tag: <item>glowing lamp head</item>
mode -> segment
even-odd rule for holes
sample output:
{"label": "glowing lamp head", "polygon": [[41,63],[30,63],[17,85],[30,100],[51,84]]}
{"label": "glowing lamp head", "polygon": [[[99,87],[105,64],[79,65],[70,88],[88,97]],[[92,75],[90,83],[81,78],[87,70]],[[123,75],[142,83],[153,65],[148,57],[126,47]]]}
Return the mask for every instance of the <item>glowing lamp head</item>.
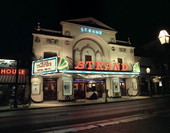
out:
{"label": "glowing lamp head", "polygon": [[158,37],[162,45],[163,44],[169,43],[169,37],[170,37],[167,31],[165,30],[161,30]]}
{"label": "glowing lamp head", "polygon": [[146,72],[149,74],[151,72],[150,68],[146,68]]}

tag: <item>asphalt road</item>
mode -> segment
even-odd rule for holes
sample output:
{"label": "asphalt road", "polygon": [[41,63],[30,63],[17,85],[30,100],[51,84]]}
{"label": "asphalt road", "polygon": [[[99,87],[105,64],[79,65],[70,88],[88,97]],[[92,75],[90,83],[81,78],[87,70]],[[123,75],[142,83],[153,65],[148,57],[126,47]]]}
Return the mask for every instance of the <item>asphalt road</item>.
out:
{"label": "asphalt road", "polygon": [[62,107],[48,108],[42,109],[24,110],[5,112],[0,113],[0,132],[9,132],[7,133],[13,132],[11,133],[18,132],[16,133],[23,132],[40,132],[43,130],[40,129],[45,129],[44,131],[53,130],[60,130],[64,129],[69,128],[77,124],[94,122],[99,121],[108,120],[117,118],[130,116],[138,114],[151,113],[157,111],[167,110],[170,109],[170,97],[167,97],[163,98],[155,98],[143,100],[134,101],[130,101],[114,103],[101,104],[84,106],[76,106]]}
{"label": "asphalt road", "polygon": [[78,131],[76,133],[110,133],[170,133],[170,109],[168,112],[164,111],[157,114],[148,118],[144,119],[132,120],[134,121],[128,122],[126,121],[111,125],[101,127],[97,127],[89,129]]}

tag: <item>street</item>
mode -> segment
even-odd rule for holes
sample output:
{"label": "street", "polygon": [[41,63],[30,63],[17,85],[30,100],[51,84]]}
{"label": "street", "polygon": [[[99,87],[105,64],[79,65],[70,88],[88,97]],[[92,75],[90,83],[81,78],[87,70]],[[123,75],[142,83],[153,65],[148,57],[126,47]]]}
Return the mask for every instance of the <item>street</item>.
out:
{"label": "street", "polygon": [[[2,112],[0,114],[0,132],[18,132],[16,133],[23,132],[41,132],[45,131],[48,132],[52,130],[56,131],[58,130],[59,132],[73,127],[83,124],[96,123],[96,122],[100,123],[104,121],[108,122],[116,119],[134,116],[139,118],[139,114],[141,118],[147,116],[145,119],[139,120],[140,122],[144,121],[149,118],[150,120],[150,115],[155,113],[153,112],[158,112],[165,111],[170,109],[170,100],[169,96],[164,98],[154,98],[142,100],[121,102],[110,103],[91,105],[63,107],[58,107],[41,109],[23,110],[16,111]],[[112,128],[113,125],[108,127],[112,129],[109,130],[113,132]],[[93,129],[91,129],[89,130],[84,130],[84,132],[88,131],[88,132]],[[98,128],[99,127],[95,128],[92,130],[97,130]],[[103,127],[99,129],[105,129],[104,125]],[[123,124],[118,124],[119,127]],[[125,125],[131,123],[124,123]],[[93,125],[95,124],[91,124],[89,125]],[[159,116],[158,118],[155,119],[159,119]],[[108,126],[107,124],[105,125]]]}
{"label": "street", "polygon": [[152,117],[145,119],[140,120],[136,120],[129,122],[124,121],[124,122],[117,124],[110,125],[101,127],[94,128],[86,130],[78,131],[77,133],[110,133],[143,133],[169,133],[170,131],[170,109],[168,112],[164,113],[160,113]]}

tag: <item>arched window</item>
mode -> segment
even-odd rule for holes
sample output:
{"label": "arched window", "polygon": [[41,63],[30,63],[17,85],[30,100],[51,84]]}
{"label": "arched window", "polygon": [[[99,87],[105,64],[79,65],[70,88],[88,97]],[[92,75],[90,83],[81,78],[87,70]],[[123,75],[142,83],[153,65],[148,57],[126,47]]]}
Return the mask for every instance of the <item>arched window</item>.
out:
{"label": "arched window", "polygon": [[96,61],[103,61],[102,56],[103,55],[99,52],[97,52],[96,55]]}
{"label": "arched window", "polygon": [[[88,57],[89,59],[91,55],[91,57],[91,61],[96,61],[95,60],[95,53],[93,49],[89,47],[86,47],[82,48],[82,60],[85,61],[86,61],[86,60],[86,58],[84,57]],[[90,60],[88,60],[87,61],[89,61],[90,61]]]}
{"label": "arched window", "polygon": [[75,50],[74,53],[74,59],[75,63],[76,63],[81,60],[81,54],[79,50]]}

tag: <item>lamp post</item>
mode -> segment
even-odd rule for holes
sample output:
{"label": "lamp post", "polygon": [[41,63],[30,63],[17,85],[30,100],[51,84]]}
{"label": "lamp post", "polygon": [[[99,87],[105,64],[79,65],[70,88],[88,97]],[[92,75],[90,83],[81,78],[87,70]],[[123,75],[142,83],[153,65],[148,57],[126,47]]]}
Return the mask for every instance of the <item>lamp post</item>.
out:
{"label": "lamp post", "polygon": [[[161,45],[165,46],[163,47],[165,52],[165,56],[167,65],[167,72],[166,72],[168,75],[166,76],[170,76],[169,75],[169,71],[170,73],[169,69],[170,65],[169,62],[169,58],[168,60],[169,56],[168,54],[170,53],[168,53],[169,51],[168,47],[170,36],[166,30],[161,30],[158,37],[160,41]],[[163,79],[162,72],[162,70],[161,71],[161,81]],[[164,88],[165,90],[165,85],[163,88],[164,93],[163,91],[163,95],[165,92]],[[161,68],[162,69],[162,66]]]}
{"label": "lamp post", "polygon": [[161,30],[158,37],[160,41],[161,44],[163,45],[169,43],[169,38],[170,36],[166,30]]}
{"label": "lamp post", "polygon": [[18,108],[18,102],[17,101],[18,97],[17,93],[18,89],[18,72],[19,74],[18,69],[18,62],[20,61],[16,60],[17,64],[16,69],[16,75],[15,79],[16,77],[15,81],[16,79],[15,84],[15,90],[14,103],[14,108]]}
{"label": "lamp post", "polygon": [[150,68],[146,68],[146,71],[148,75],[148,88],[149,94],[152,98],[152,94],[150,84],[150,75],[151,69]]}
{"label": "lamp post", "polygon": [[[102,86],[104,87],[104,94],[103,92],[104,101],[105,103],[109,102],[107,100],[107,89],[105,84],[103,82]],[[106,83],[106,82],[105,81],[105,83]]]}

